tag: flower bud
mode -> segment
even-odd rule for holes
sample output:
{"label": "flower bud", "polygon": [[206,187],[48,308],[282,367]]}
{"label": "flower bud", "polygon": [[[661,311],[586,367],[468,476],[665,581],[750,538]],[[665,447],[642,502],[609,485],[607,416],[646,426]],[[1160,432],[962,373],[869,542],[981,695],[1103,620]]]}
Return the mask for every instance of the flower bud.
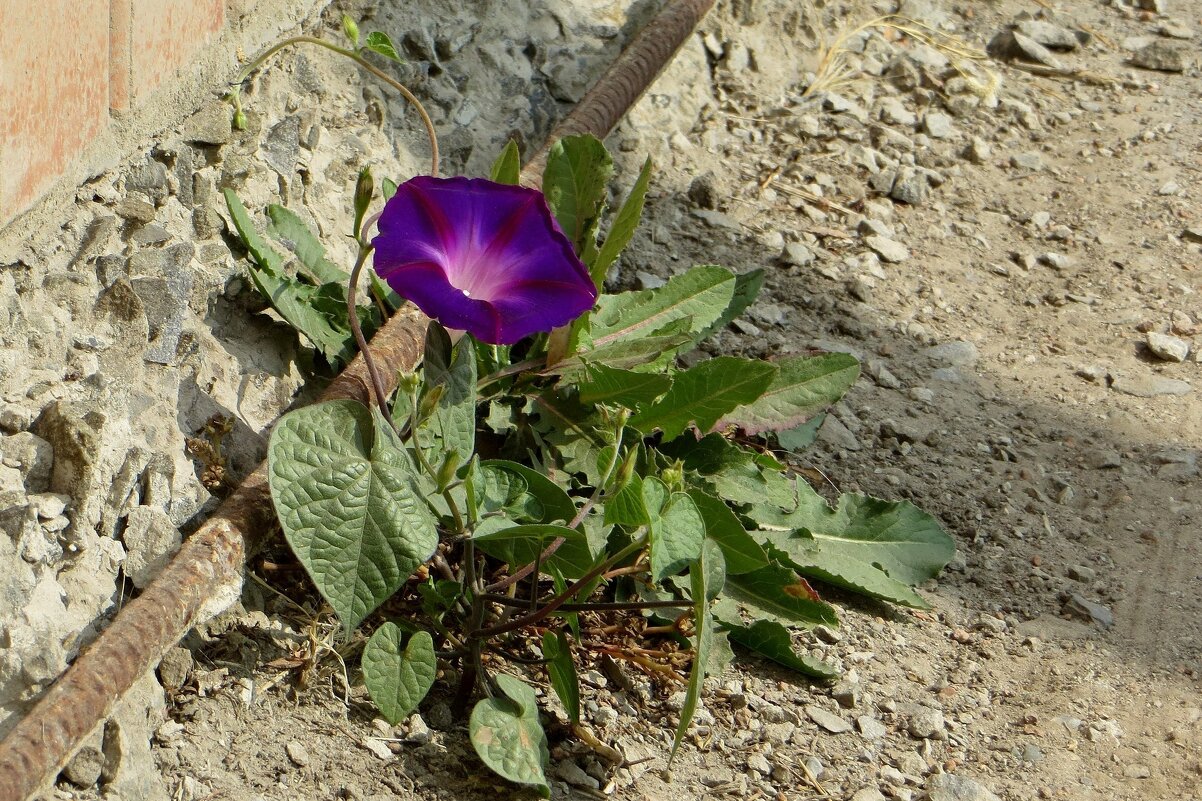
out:
{"label": "flower bud", "polygon": [[354,20],[346,14],[343,14],[341,21],[343,32],[354,47],[358,47],[360,35],[358,27]]}
{"label": "flower bud", "polygon": [[445,457],[437,472],[436,481],[439,491],[445,491],[454,479],[456,471],[460,463],[460,457],[457,450],[450,450]]}
{"label": "flower bud", "polygon": [[373,198],[374,190],[374,181],[369,167],[364,167],[360,172],[356,184],[354,196],[354,236],[358,238],[361,228],[363,219]]}
{"label": "flower bud", "polygon": [[416,419],[419,424],[427,419],[434,414],[443,395],[446,388],[446,384],[439,384],[430,388],[425,395],[420,401]]}

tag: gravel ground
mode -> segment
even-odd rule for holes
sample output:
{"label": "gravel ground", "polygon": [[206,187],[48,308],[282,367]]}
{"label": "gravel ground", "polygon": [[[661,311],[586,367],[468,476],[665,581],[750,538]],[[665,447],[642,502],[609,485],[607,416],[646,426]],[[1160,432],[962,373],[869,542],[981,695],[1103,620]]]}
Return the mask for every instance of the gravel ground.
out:
{"label": "gravel ground", "polygon": [[[599,664],[585,675],[586,708],[595,732],[627,758],[615,767],[552,721],[554,797],[806,799],[1186,799],[1202,797],[1202,561],[1199,547],[1202,347],[1202,269],[1200,12],[1185,2],[902,1],[900,12],[994,58],[954,62],[902,31],[876,29],[844,39],[848,80],[812,92],[822,43],[896,7],[891,4],[732,0],[719,6],[610,141],[625,187],[648,152],[659,167],[644,226],[614,278],[614,287],[650,286],[697,262],[767,270],[766,288],[746,319],[718,335],[707,351],[769,356],[815,348],[855,353],[865,373],[797,464],[822,489],[908,499],[939,517],[961,550],[943,577],[922,590],[935,609],[923,614],[831,594],[843,610],[841,629],[800,633],[800,644],[845,670],[837,685],[819,686],[746,656],[708,684],[704,708],[669,775],[666,765],[680,689]],[[106,249],[124,247],[133,290],[147,309],[150,273],[167,275],[160,293],[181,324],[146,328],[137,359],[160,353],[191,378],[155,396],[189,413],[151,445],[177,448],[216,407],[238,411],[236,466],[254,464],[267,426],[300,388],[303,368],[284,331],[261,315],[220,238],[224,215],[211,187],[234,183],[253,207],[281,195],[328,226],[364,157],[412,173],[424,152],[410,127],[411,151],[390,144],[406,120],[351,73],[313,59],[267,72],[258,102],[283,119],[234,137],[218,124],[198,150],[211,177],[184,204],[161,149],[88,197],[122,220],[92,254],[96,281],[43,281],[36,292],[83,306],[102,287]],[[323,647],[331,622],[304,614],[254,579],[238,604],[172,652],[152,681],[133,708],[156,726],[153,756],[120,797],[192,799],[525,797],[480,766],[443,697],[397,728],[373,720],[362,686]],[[629,37],[625,5],[508,4],[524,34],[486,14],[379,14],[419,66],[455,169],[479,173],[509,134],[534,143]],[[43,395],[6,399],[6,444],[28,432],[65,376],[49,366]],[[74,338],[74,367],[81,376],[120,345],[121,328],[89,326]],[[191,307],[179,308],[171,245],[168,237],[187,225],[197,243],[184,263],[212,268],[190,279]],[[55,798],[98,798],[101,743],[60,780]],[[70,494],[38,520],[107,525],[107,506]],[[175,490],[161,513],[182,525],[211,501]],[[32,502],[51,505],[50,480],[30,483],[31,460],[14,462]],[[289,586],[270,557],[256,568],[268,585]],[[157,553],[128,544],[128,577]],[[32,427],[61,460],[53,423]],[[109,315],[128,312],[108,284]],[[87,416],[84,395],[59,417]],[[178,356],[193,335],[201,359]],[[206,334],[231,358],[215,362]],[[146,251],[156,264],[129,268]],[[319,109],[302,99],[322,88]]]}

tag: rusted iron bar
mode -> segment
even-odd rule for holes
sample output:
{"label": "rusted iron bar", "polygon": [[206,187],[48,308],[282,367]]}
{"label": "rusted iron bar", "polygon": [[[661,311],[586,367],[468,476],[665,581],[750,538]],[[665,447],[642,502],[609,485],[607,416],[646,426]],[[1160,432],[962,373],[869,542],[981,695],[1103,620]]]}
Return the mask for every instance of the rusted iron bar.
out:
{"label": "rusted iron bar", "polygon": [[[256,469],[197,532],[190,536],[174,559],[138,598],[126,605],[100,637],[85,650],[0,744],[0,801],[23,801],[55,777],[84,738],[100,724],[127,690],[197,623],[205,606],[221,589],[236,582],[246,558],[262,546],[274,525],[265,464]],[[652,81],[713,4],[713,0],[673,0],[646,26],[571,113],[549,134],[548,143],[573,133],[606,136]],[[411,307],[406,307],[382,327],[371,342],[372,350],[393,386],[398,372],[412,370],[421,357],[426,319]],[[320,399],[350,398],[369,403],[368,379],[362,357],[358,357],[331,385]],[[549,145],[543,146],[524,167],[521,178],[526,185],[538,186]]]}

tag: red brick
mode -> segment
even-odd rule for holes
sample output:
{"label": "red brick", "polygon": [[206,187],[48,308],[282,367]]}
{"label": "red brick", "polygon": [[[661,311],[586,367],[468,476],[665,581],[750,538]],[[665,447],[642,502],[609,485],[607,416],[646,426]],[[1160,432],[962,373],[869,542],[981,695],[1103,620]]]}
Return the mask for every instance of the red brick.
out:
{"label": "red brick", "polygon": [[30,206],[68,167],[106,123],[108,103],[109,0],[0,0],[0,125],[0,225]]}
{"label": "red brick", "polygon": [[225,0],[111,0],[113,66],[110,81],[110,95],[113,110],[121,110],[139,102],[178,71],[190,65],[193,57],[222,27],[224,20]]}

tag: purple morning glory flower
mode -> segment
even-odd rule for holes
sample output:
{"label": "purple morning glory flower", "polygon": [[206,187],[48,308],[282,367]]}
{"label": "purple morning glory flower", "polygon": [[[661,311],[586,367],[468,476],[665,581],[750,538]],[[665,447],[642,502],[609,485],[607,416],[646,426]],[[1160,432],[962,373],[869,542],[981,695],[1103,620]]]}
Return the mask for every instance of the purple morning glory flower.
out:
{"label": "purple morning glory flower", "polygon": [[415,303],[425,313],[450,328],[467,330],[482,342],[511,345],[526,336],[563,326],[594,306],[597,292],[593,281],[555,221],[540,191],[478,179],[418,176],[400,185],[379,216],[379,234],[373,239],[375,271],[395,292]]}

